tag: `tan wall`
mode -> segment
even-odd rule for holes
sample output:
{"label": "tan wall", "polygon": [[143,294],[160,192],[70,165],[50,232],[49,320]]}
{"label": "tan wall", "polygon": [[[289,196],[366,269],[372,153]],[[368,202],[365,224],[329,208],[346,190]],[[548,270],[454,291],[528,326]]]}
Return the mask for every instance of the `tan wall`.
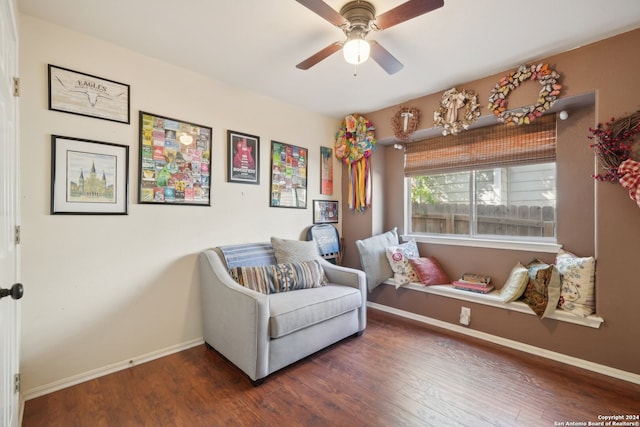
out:
{"label": "tan wall", "polygon": [[[632,54],[640,44],[640,29],[542,60],[560,73],[563,86],[562,98],[596,92],[595,108],[582,111],[570,111],[570,119],[559,124],[558,145],[558,238],[565,248],[580,255],[597,255],[596,313],[606,320],[599,330],[548,319],[540,320],[533,316],[465,302],[465,306],[471,306],[474,315],[470,328],[640,375],[640,366],[637,355],[640,351],[640,311],[636,308],[640,297],[639,281],[634,261],[640,251],[640,210],[620,185],[608,183],[597,183],[592,179],[593,161],[588,128],[611,117],[622,117],[638,109],[640,93],[636,70],[640,68],[640,57]],[[420,244],[421,255],[436,255],[450,275],[454,278],[465,270],[490,272],[497,282],[503,282],[516,261],[529,262],[535,255],[547,261],[553,261],[553,254]],[[462,301],[406,290],[397,291],[391,286],[381,286],[368,296],[371,301],[448,322],[457,323]],[[384,205],[384,228],[402,227],[404,215],[402,153],[386,146]],[[486,108],[488,94],[499,78],[512,70],[467,83],[461,82],[457,88],[477,91],[483,115],[489,114]],[[419,108],[422,114],[421,129],[432,127],[432,113],[439,105],[442,92],[402,103]],[[392,138],[391,118],[396,106],[381,110],[367,113],[366,117],[376,125],[378,139]],[[530,104],[538,89],[523,87],[509,97],[509,107]],[[350,230],[355,219],[345,216],[343,230]],[[371,219],[358,217],[358,230]],[[348,250],[354,245],[352,240],[346,242]],[[368,237],[363,233],[351,239]]]}

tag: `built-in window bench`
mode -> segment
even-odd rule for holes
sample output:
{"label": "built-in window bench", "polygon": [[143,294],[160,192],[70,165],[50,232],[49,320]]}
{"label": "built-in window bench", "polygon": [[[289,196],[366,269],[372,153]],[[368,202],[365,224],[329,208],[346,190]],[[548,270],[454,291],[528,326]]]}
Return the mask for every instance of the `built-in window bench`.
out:
{"label": "built-in window bench", "polygon": [[[519,301],[504,303],[498,298],[499,291],[495,290],[486,294],[476,293],[464,290],[456,289],[451,285],[437,285],[425,286],[420,283],[410,283],[398,289],[410,289],[415,291],[447,297],[514,311],[529,314],[535,316],[534,312],[527,304]],[[594,328],[599,328],[604,321],[602,317],[591,315],[585,318],[579,317],[561,310],[557,310],[546,317],[560,321],[567,322]],[[382,283],[395,287],[394,279],[390,279]]]}

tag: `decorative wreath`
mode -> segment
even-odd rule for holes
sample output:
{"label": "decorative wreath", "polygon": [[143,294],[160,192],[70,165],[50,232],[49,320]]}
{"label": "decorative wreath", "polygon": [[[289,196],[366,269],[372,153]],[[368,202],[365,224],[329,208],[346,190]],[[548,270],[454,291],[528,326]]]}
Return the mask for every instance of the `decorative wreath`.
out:
{"label": "decorative wreath", "polygon": [[629,159],[636,161],[640,161],[640,153],[638,152],[640,142],[634,140],[639,132],[640,134],[640,110],[630,115],[616,120],[612,117],[608,122],[603,125],[599,123],[596,128],[590,128],[591,135],[588,138],[595,141],[591,146],[598,158],[602,167],[607,171],[603,174],[592,175],[597,180],[614,182],[619,181],[624,174],[621,174],[619,168],[622,163]]}
{"label": "decorative wreath", "polygon": [[[516,125],[527,124],[539,117],[552,106],[560,92],[562,86],[558,84],[559,74],[549,68],[548,64],[542,64],[528,66],[523,64],[513,73],[504,76],[491,91],[488,105],[488,109],[492,111],[499,121],[504,122],[509,125]],[[521,108],[514,111],[506,111],[506,101],[508,96],[511,91],[516,89],[520,84],[527,80],[538,80],[542,86],[536,104]]]}
{"label": "decorative wreath", "polygon": [[347,115],[343,121],[339,130],[336,135],[335,148],[335,156],[346,164],[354,163],[364,157],[369,157],[375,149],[376,140],[375,137],[375,128],[370,121],[356,113],[351,115]]}
{"label": "decorative wreath", "polygon": [[[418,128],[420,120],[420,113],[418,108],[414,107],[400,107],[396,114],[392,117],[391,122],[394,134],[399,141],[408,141],[411,134],[415,132]],[[405,120],[406,122],[406,130],[405,127]]]}
{"label": "decorative wreath", "polygon": [[[475,92],[466,90],[458,92],[455,87],[444,92],[439,109],[434,112],[434,125],[444,127],[442,134],[445,136],[450,133],[455,135],[462,129],[467,130],[471,124],[478,120],[480,113],[480,109]],[[459,109],[464,108],[464,115],[460,120],[459,116]]]}

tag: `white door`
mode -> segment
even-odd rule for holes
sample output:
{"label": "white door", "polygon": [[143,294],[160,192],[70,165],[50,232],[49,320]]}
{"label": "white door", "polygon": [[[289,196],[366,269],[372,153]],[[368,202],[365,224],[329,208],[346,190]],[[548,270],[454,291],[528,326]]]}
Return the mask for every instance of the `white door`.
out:
{"label": "white door", "polygon": [[0,286],[3,290],[0,295],[10,294],[0,299],[0,426],[17,427],[19,420],[19,394],[16,390],[16,378],[19,366],[19,303],[13,298],[17,289],[14,285],[19,280],[19,256],[15,230],[18,223],[18,184],[17,99],[14,95],[14,79],[17,75],[18,42],[16,20],[16,0],[0,0]]}

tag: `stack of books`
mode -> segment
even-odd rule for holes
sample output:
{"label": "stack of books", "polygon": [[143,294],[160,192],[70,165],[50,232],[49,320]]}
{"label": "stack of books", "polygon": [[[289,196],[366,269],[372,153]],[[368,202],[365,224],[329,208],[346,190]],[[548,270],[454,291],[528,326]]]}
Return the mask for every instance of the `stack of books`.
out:
{"label": "stack of books", "polygon": [[464,273],[459,280],[453,281],[453,287],[457,289],[486,294],[487,293],[494,289],[494,287],[491,283],[491,277],[472,273]]}

